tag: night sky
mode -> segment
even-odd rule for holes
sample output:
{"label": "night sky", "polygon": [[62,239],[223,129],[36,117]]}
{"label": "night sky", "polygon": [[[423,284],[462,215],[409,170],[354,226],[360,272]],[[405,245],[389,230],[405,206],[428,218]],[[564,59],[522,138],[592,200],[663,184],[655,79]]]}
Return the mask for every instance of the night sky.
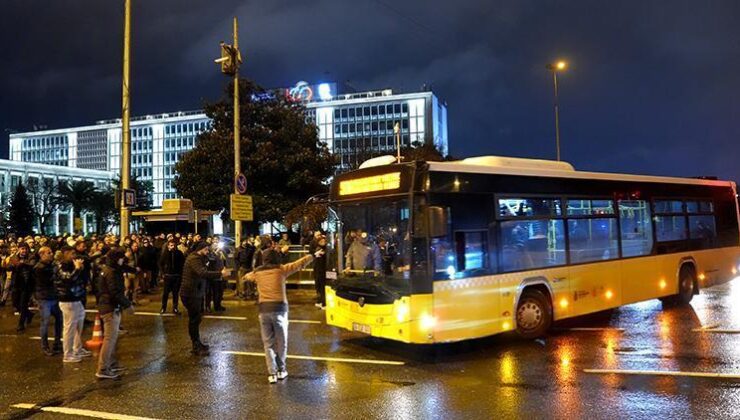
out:
{"label": "night sky", "polygon": [[[488,154],[555,159],[552,78],[544,65],[558,58],[567,59],[571,67],[560,77],[562,158],[585,170],[686,176],[711,175],[740,181],[740,28],[740,1],[686,1],[510,0],[506,1],[360,0],[245,1],[227,0],[133,0],[132,115],[201,108],[203,101],[219,98],[226,80],[212,60],[219,54],[218,42],[230,37],[232,15],[239,16],[244,75],[267,87],[289,86],[298,81],[347,81],[359,91],[390,87],[397,91],[414,91],[427,83],[448,104],[449,138],[452,155],[460,157]],[[120,117],[123,1],[77,0],[3,0],[0,16],[0,156],[7,157],[7,130],[28,131],[36,124],[55,128],[89,124],[96,120]]]}

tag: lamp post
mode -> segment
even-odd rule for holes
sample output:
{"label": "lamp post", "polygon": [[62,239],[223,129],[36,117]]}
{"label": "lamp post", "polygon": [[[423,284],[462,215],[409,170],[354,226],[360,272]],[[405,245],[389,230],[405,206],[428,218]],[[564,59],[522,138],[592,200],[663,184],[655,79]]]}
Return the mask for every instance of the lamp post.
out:
{"label": "lamp post", "polygon": [[[130,131],[130,96],[129,87],[130,65],[130,38],[131,16],[131,0],[125,0],[124,23],[123,73],[122,92],[122,115],[121,170],[120,174],[122,191],[127,191],[130,187],[131,154]],[[126,205],[125,199],[120,204],[120,237],[122,242],[129,233],[130,213],[130,208]]]}
{"label": "lamp post", "polygon": [[555,124],[556,146],[556,155],[557,161],[561,161],[560,142],[559,117],[559,105],[558,82],[558,78],[557,76],[558,72],[566,70],[567,64],[565,61],[557,61],[559,62],[547,64],[546,68],[551,71],[553,76],[554,90],[554,102]]}

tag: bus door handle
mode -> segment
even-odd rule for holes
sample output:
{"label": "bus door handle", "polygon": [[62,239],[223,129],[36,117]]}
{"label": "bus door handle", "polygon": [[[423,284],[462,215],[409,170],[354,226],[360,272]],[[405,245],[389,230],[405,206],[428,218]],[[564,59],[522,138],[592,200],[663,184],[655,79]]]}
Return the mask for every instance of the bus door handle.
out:
{"label": "bus door handle", "polygon": [[554,283],[558,283],[563,281],[566,280],[566,277],[556,277],[552,279],[553,284]]}

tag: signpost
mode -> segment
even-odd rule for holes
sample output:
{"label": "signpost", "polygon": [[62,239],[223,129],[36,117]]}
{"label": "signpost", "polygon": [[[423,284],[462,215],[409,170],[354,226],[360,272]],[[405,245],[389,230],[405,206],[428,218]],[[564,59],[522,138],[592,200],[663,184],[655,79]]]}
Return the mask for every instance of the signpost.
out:
{"label": "signpost", "polygon": [[230,216],[233,221],[253,221],[254,218],[253,213],[253,201],[252,196],[237,194],[230,194]]}

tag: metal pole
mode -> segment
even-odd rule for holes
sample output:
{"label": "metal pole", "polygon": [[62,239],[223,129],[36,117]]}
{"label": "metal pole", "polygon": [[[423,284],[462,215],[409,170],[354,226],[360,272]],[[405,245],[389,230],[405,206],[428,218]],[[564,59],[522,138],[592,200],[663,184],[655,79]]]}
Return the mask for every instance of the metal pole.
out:
{"label": "metal pole", "polygon": [[[130,189],[130,174],[131,158],[130,153],[131,149],[130,138],[130,94],[129,89],[130,67],[130,39],[131,17],[131,0],[124,0],[125,4],[124,31],[123,66],[122,101],[122,117],[121,170],[120,174],[122,190]],[[121,202],[120,221],[120,230],[121,242],[125,236],[129,236],[130,209]],[[122,191],[121,198],[124,195]]]}
{"label": "metal pole", "polygon": [[556,154],[557,162],[561,160],[560,144],[559,121],[559,105],[558,90],[557,71],[553,70],[554,92],[554,96],[555,100],[554,104],[555,120],[556,142]]}
{"label": "metal pole", "polygon": [[[239,194],[236,185],[236,180],[241,171],[240,162],[240,112],[239,89],[239,79],[238,72],[239,64],[237,59],[238,53],[238,24],[237,17],[234,17],[233,24],[233,46],[237,54],[234,58],[235,62],[234,87],[234,168],[234,190],[235,194]],[[235,220],[235,246],[241,246],[242,222],[239,220]]]}
{"label": "metal pole", "polygon": [[401,146],[400,127],[399,123],[394,124],[394,129],[396,136],[397,156],[397,163],[401,163]]}

